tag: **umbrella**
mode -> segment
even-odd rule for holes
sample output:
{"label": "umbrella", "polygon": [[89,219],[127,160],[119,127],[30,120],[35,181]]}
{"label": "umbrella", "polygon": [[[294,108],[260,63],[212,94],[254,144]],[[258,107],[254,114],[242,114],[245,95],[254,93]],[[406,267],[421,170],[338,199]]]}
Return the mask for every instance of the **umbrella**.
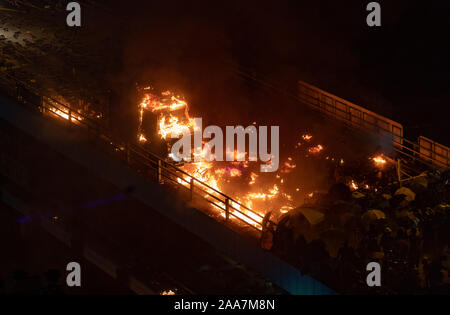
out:
{"label": "umbrella", "polygon": [[330,229],[320,234],[320,238],[325,244],[328,252],[330,256],[336,258],[338,254],[339,250],[344,244],[347,240],[347,233],[344,231],[340,229]]}
{"label": "umbrella", "polygon": [[374,208],[373,210],[369,210],[362,215],[362,219],[365,221],[373,221],[377,220],[386,219],[386,216],[384,212],[380,210],[376,210]]}
{"label": "umbrella", "polygon": [[312,226],[313,226],[323,221],[324,217],[324,214],[321,212],[315,209],[306,207],[302,207],[304,208],[299,208],[300,214],[301,212],[304,216]]}
{"label": "umbrella", "polygon": [[398,189],[397,189],[395,193],[395,195],[403,195],[405,196],[405,200],[409,202],[415,200],[416,194],[410,189],[406,187],[402,187]]}

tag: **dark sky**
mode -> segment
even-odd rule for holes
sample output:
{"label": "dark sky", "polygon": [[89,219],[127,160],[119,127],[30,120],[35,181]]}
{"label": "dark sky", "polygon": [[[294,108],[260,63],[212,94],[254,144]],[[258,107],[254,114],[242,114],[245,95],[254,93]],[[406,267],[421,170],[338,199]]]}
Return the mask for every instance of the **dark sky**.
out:
{"label": "dark sky", "polygon": [[157,73],[160,78],[183,82],[197,81],[207,85],[214,81],[213,69],[220,73],[220,63],[225,60],[256,70],[288,87],[295,87],[296,79],[302,79],[337,95],[392,118],[403,123],[410,135],[414,137],[421,133],[450,145],[446,129],[450,120],[447,109],[450,99],[448,88],[450,47],[447,43],[450,37],[450,1],[411,1],[401,0],[379,1],[382,9],[382,27],[374,29],[366,26],[366,5],[371,1],[333,1],[327,0],[305,1],[297,0],[263,1],[244,0],[212,1],[195,0],[189,1],[174,0],[164,1],[109,1],[102,1],[128,27],[124,37],[122,73],[135,78]]}

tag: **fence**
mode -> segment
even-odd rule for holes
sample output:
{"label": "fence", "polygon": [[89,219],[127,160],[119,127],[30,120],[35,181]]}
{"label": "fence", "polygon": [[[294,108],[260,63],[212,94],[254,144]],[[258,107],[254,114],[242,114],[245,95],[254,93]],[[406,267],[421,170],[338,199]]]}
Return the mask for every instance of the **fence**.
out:
{"label": "fence", "polygon": [[[392,141],[394,152],[407,160],[413,160],[422,166],[419,168],[415,169],[415,165],[409,167],[411,174],[417,173],[426,169],[439,167],[448,167],[450,164],[449,148],[432,140],[423,137],[419,137],[416,143],[404,138],[404,129],[401,124],[329,93],[303,81],[298,81],[296,91],[292,91],[288,88],[283,87],[249,68],[245,68],[232,62],[226,62],[225,64],[233,69],[236,74],[245,79],[254,81],[267,88],[283,94],[289,98],[299,101],[329,116],[339,120],[347,125],[356,129],[382,136]],[[407,165],[403,164],[403,168],[408,169]]]}
{"label": "fence", "polygon": [[[50,97],[40,95],[40,93],[29,87],[25,84],[8,75],[0,76],[0,84],[7,93],[15,98],[23,104],[36,110],[45,115],[57,117],[67,121],[69,124],[87,128],[89,132],[93,133],[107,145],[112,151],[121,153],[122,159],[128,163],[132,167],[146,170],[148,175],[149,168],[153,170],[154,177],[160,183],[169,183],[179,187],[181,186],[189,192],[191,200],[195,196],[199,196],[220,212],[227,222],[232,218],[237,220],[257,231],[261,231],[264,217],[260,214],[207,184],[190,175],[181,169],[158,156],[133,143],[113,139],[99,123],[91,117],[89,117],[80,112],[74,112],[69,106],[65,105]],[[272,220],[267,222],[276,225]]]}
{"label": "fence", "polygon": [[404,157],[417,161],[429,167],[446,167],[450,166],[449,148],[444,146],[424,137],[419,137],[417,143],[403,138],[403,126],[396,122],[336,96],[322,90],[302,81],[299,81],[299,91],[298,95],[299,99],[308,105],[353,127],[385,137],[391,138],[394,147],[394,151]]}
{"label": "fence", "polygon": [[422,136],[421,135],[418,139],[419,151],[422,157],[423,158],[431,161],[435,164],[442,167],[450,167],[450,148],[447,147],[432,140]]}
{"label": "fence", "polygon": [[307,104],[323,112],[347,123],[355,127],[383,136],[391,136],[394,144],[402,144],[403,138],[403,127],[401,124],[379,115],[364,108],[324,91],[302,81],[299,81],[299,98]]}

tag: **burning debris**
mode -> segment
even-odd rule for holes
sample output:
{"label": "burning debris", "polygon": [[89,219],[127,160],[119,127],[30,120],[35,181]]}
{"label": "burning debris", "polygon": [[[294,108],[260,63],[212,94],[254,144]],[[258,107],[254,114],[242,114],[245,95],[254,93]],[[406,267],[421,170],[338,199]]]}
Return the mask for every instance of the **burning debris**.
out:
{"label": "burning debris", "polygon": [[318,145],[314,147],[309,148],[308,151],[313,154],[316,154],[321,152],[321,150],[322,152],[324,148],[323,146],[319,144],[320,145]]}
{"label": "burning debris", "polygon": [[[297,166],[308,161],[304,159],[312,153],[310,159],[321,160],[323,164],[331,168],[342,167],[345,161],[341,158],[323,158],[320,153],[326,150],[323,144],[313,144],[313,136],[309,134],[303,134],[297,144],[295,154],[287,158],[277,172],[272,174],[260,173],[253,161],[232,161],[228,162],[208,161],[207,144],[203,141],[203,149],[199,151],[192,150],[191,152],[197,159],[193,162],[185,160],[177,165],[188,175],[177,178],[177,182],[187,188],[191,187],[189,175],[206,184],[210,188],[205,190],[205,194],[213,194],[218,191],[232,197],[237,202],[231,201],[230,205],[239,211],[230,210],[231,218],[237,217],[261,230],[264,216],[270,212],[273,220],[277,221],[280,217],[302,204],[304,200],[313,198],[314,194],[302,190],[298,187],[305,185],[296,179],[300,171]],[[182,97],[170,91],[157,93],[151,88],[142,88],[143,98],[138,108],[139,112],[138,141],[143,145],[153,145],[148,139],[156,136],[167,145],[166,152],[170,152],[173,141],[169,136],[174,132],[178,134],[187,129],[192,130],[196,129],[196,124],[189,114],[189,107],[187,101]],[[369,187],[364,181],[356,178],[349,178],[348,184],[352,190],[357,191],[361,187]],[[153,125],[148,125],[146,113],[150,113],[157,119]],[[213,204],[212,208],[220,211],[221,216],[225,216],[222,207]],[[167,153],[167,161],[173,163],[171,153]],[[300,149],[301,145],[306,143],[310,144]],[[233,154],[236,157],[236,150]],[[243,208],[240,204],[249,209]]]}
{"label": "burning debris", "polygon": [[185,127],[192,129],[194,125],[193,120],[189,116],[189,109],[187,103],[180,97],[169,91],[162,92],[160,96],[150,93],[150,88],[144,88],[145,95],[139,107],[139,124],[138,129],[139,141],[144,142],[148,141],[143,133],[143,123],[145,111],[149,111],[158,116],[158,126],[157,133],[163,139],[168,139],[171,133],[182,133]]}
{"label": "burning debris", "polygon": [[384,155],[379,155],[372,158],[372,159],[376,166],[380,167],[384,166],[387,162],[387,160],[382,156]]}
{"label": "burning debris", "polygon": [[[247,161],[233,161],[227,162],[207,161],[205,148],[200,152],[190,152],[199,155],[202,161],[185,162],[180,166],[182,170],[216,190],[233,196],[238,202],[255,211],[258,215],[241,207],[236,203],[231,204],[258,223],[262,222],[263,217],[267,211],[275,209],[286,211],[293,208],[292,197],[287,192],[280,192],[280,187],[270,181],[271,175],[265,174],[258,175],[257,164]],[[144,132],[144,115],[147,110],[158,116],[155,132],[162,140],[166,140],[168,153],[172,144],[168,137],[173,131],[178,132],[186,128],[192,130],[196,126],[190,117],[188,104],[180,97],[169,91],[163,92],[160,97],[150,93],[151,89],[147,87],[144,91],[144,97],[139,106],[139,121],[138,138],[142,144],[148,137]],[[282,173],[287,173],[297,166],[290,157],[284,164]],[[176,179],[179,183],[188,187],[190,183],[188,176]],[[231,215],[241,218],[251,224],[256,224],[239,213],[231,211]],[[170,162],[170,153],[167,158]],[[213,193],[212,190],[205,193]],[[233,155],[237,156],[235,151]]]}

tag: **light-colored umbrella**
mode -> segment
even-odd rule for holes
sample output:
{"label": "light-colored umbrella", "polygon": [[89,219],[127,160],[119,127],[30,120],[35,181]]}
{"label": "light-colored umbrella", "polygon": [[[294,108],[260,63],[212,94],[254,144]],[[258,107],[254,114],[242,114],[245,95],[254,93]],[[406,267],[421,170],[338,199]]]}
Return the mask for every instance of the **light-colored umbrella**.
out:
{"label": "light-colored umbrella", "polygon": [[362,216],[362,219],[365,221],[371,221],[383,219],[386,219],[386,216],[384,212],[380,210],[379,210],[374,209],[366,211]]}
{"label": "light-colored umbrella", "polygon": [[305,217],[311,225],[312,226],[313,226],[323,221],[324,217],[324,214],[321,212],[315,209],[306,207],[303,207],[298,210],[305,216]]}

